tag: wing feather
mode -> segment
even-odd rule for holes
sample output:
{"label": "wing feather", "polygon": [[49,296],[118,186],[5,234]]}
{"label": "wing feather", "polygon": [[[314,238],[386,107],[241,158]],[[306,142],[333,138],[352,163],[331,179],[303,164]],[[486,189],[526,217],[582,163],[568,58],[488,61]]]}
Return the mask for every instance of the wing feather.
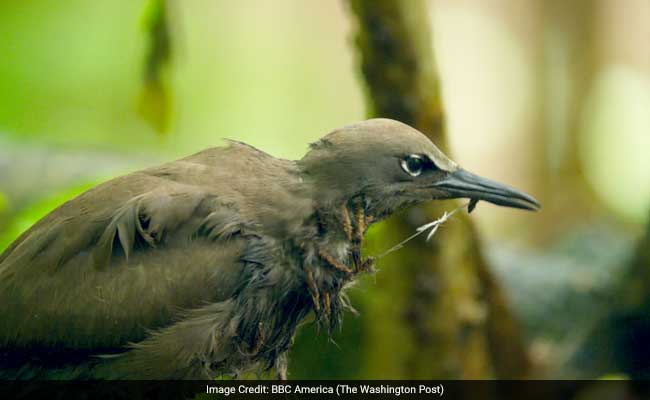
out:
{"label": "wing feather", "polygon": [[[0,313],[5,318],[0,330],[0,346],[60,345],[73,347],[116,346],[143,339],[147,331],[167,326],[184,310],[209,302],[226,299],[231,293],[229,288],[236,287],[241,255],[248,241],[242,234],[244,223],[235,208],[221,202],[217,194],[196,186],[137,173],[105,183],[68,202],[31,228],[18,244],[8,249],[0,264]],[[112,193],[110,204],[104,200],[108,192]],[[220,237],[232,239],[219,242]]]}
{"label": "wing feather", "polygon": [[[81,365],[95,364],[97,359],[87,355],[123,353],[123,357],[105,358],[106,376],[134,377],[156,377],[148,368],[162,364],[169,368],[163,375],[180,377],[194,369],[194,361],[210,356],[219,361],[227,354],[240,354],[237,349],[215,343],[228,339],[239,322],[233,314],[233,300],[255,270],[276,260],[272,244],[301,228],[301,221],[313,211],[308,193],[304,193],[297,166],[291,161],[276,159],[249,146],[233,143],[230,147],[210,149],[184,159],[115,179],[91,189],[50,213],[17,239],[0,257],[0,354],[24,354],[26,363],[15,364],[14,376],[35,376],[39,367],[29,365],[37,349],[45,349],[48,358],[57,361],[68,354],[82,354],[78,360],[70,363],[75,372],[65,376],[81,376]],[[177,362],[188,362],[192,359],[192,366],[178,367]],[[4,360],[0,358],[0,378]],[[246,180],[238,179],[238,175],[246,175]],[[104,376],[100,369],[95,376]]]}

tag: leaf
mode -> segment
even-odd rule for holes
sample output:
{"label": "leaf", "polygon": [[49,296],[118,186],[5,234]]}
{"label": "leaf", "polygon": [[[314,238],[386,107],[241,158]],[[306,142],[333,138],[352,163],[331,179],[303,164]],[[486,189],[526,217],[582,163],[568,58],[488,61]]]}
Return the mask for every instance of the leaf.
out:
{"label": "leaf", "polygon": [[7,197],[1,192],[0,193],[0,214],[4,213],[7,209],[9,204]]}
{"label": "leaf", "polygon": [[601,376],[596,379],[601,380],[629,380],[630,378],[626,374],[616,373],[610,373]]}

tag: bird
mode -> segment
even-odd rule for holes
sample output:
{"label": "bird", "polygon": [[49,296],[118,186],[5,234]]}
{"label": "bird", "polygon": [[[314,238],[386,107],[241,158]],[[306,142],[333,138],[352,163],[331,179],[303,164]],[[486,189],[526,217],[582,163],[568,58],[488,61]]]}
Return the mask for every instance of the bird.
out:
{"label": "bird", "polygon": [[352,306],[345,292],[360,274],[374,271],[375,259],[361,255],[362,240],[368,227],[403,209],[433,200],[468,198],[470,211],[480,201],[527,210],[538,210],[541,204],[528,194],[468,172],[444,155],[423,133],[396,120],[377,118],[351,124],[335,130],[315,142],[301,159],[295,161],[277,158],[237,140],[181,159],[112,179],[91,189],[61,205],[19,236],[0,256],[0,379],[212,379],[218,376],[240,377],[250,373],[268,373],[280,379],[287,379],[288,353],[298,326],[310,316],[330,332],[340,325],[343,313]]}

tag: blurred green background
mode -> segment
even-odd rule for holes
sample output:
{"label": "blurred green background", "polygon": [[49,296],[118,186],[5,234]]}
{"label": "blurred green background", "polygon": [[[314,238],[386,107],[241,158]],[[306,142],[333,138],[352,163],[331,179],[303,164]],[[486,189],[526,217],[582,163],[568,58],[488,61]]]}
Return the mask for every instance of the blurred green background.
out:
{"label": "blurred green background", "polygon": [[[365,118],[364,87],[360,79],[349,8],[342,1],[260,0],[224,1],[218,0],[168,1],[166,11],[170,55],[148,79],[145,70],[155,43],[156,1],[0,1],[0,250],[50,209],[98,182],[139,168],[222,144],[222,138],[242,140],[279,157],[299,159],[313,140],[338,127]],[[596,312],[612,296],[647,220],[650,199],[650,3],[646,0],[539,1],[500,0],[433,0],[428,2],[433,43],[448,121],[448,135],[453,158],[468,169],[527,191],[542,200],[544,212],[533,215],[481,204],[473,216],[493,271],[503,284],[525,329],[530,352],[541,365],[571,365],[593,377],[605,373],[630,373],[624,365],[608,360],[602,368],[589,369],[596,357],[568,361],[560,359],[588,341],[585,337],[603,318]],[[363,377],[363,322],[350,316],[338,347],[307,327],[299,337],[291,369],[293,377]],[[368,292],[380,275],[363,281],[354,295],[361,308],[373,298]]]}

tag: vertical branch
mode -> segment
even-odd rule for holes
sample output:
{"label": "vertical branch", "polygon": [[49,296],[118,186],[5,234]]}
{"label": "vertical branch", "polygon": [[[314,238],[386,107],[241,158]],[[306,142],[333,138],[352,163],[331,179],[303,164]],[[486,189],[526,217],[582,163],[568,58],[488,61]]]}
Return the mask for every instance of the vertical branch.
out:
{"label": "vertical branch", "polygon": [[166,133],[169,128],[172,111],[172,105],[168,72],[172,54],[171,37],[168,18],[168,5],[166,0],[150,0],[143,16],[144,29],[147,35],[147,54],[145,60],[143,79],[143,85],[138,104],[138,113],[159,133]]}
{"label": "vertical branch", "polygon": [[[542,105],[539,110],[541,131],[546,137],[545,143],[551,162],[542,162],[544,171],[538,178],[537,192],[542,200],[547,200],[546,217],[536,233],[537,238],[548,240],[554,238],[558,233],[582,222],[587,218],[600,215],[607,211],[607,207],[587,181],[584,167],[580,159],[580,140],[584,115],[583,109],[591,91],[599,66],[599,61],[595,51],[595,25],[599,3],[588,0],[576,0],[568,2],[560,0],[543,1],[541,12],[545,28],[543,32],[548,43],[540,51],[540,57],[547,59],[538,76],[539,82],[546,87],[541,91]],[[548,136],[556,138],[554,146],[548,140]],[[553,196],[557,193],[564,193],[564,196]]]}
{"label": "vertical branch", "polygon": [[[372,377],[429,379],[434,378],[519,378],[529,375],[530,367],[518,327],[509,310],[504,295],[485,264],[473,226],[466,217],[459,217],[438,233],[432,245],[414,240],[403,250],[387,258],[385,264],[399,264],[383,270],[367,312],[370,321],[383,321],[379,326],[369,326],[368,347],[365,373]],[[348,0],[357,22],[356,42],[361,70],[366,85],[368,107],[371,115],[396,119],[413,126],[425,134],[440,147],[448,152],[442,96],[431,45],[428,13],[422,0]],[[442,214],[443,206],[431,205],[414,209],[409,214],[390,219],[387,231],[388,241],[407,235],[420,225]],[[402,351],[394,353],[394,343],[398,343]]]}
{"label": "vertical branch", "polygon": [[444,118],[439,80],[434,70],[433,55],[431,51],[430,31],[424,4],[418,0],[411,2],[406,6],[396,1],[379,1],[375,2],[351,0],[350,4],[359,24],[356,41],[360,54],[360,65],[367,89],[367,105],[370,114],[388,116],[400,121],[409,123],[425,133],[443,150],[447,150],[446,137],[444,133]]}

